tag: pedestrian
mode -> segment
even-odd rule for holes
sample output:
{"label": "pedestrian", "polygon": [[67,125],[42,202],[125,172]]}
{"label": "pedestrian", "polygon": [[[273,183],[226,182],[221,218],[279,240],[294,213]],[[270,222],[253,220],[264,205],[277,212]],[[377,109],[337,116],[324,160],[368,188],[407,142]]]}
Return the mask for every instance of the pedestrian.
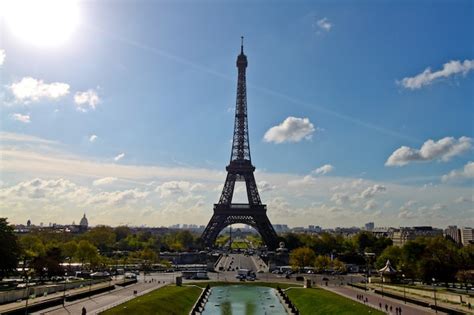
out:
{"label": "pedestrian", "polygon": [[366,296],[365,301],[365,303],[368,303],[368,298]]}
{"label": "pedestrian", "polygon": [[468,309],[471,310],[472,308],[472,306],[470,302],[468,302]]}
{"label": "pedestrian", "polygon": [[86,315],[87,313],[86,309],[83,305],[82,311],[82,315]]}
{"label": "pedestrian", "polygon": [[392,312],[392,306],[390,306],[390,312]]}
{"label": "pedestrian", "polygon": [[385,304],[385,309],[387,313],[388,311],[388,306],[389,305]]}
{"label": "pedestrian", "polygon": [[403,308],[399,307],[399,315],[403,314],[402,313],[402,309]]}
{"label": "pedestrian", "polygon": [[379,302],[379,308],[382,309],[382,304],[383,303]]}

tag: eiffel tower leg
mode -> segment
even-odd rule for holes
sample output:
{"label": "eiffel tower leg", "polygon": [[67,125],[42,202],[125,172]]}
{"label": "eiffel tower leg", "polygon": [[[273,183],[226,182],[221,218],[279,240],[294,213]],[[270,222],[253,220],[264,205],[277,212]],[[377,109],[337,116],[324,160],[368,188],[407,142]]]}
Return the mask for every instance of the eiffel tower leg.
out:
{"label": "eiffel tower leg", "polygon": [[213,214],[201,237],[205,247],[211,248],[214,247],[215,242],[221,230],[222,231],[225,227],[225,222],[226,216],[217,214]]}
{"label": "eiffel tower leg", "polygon": [[260,234],[261,235],[264,242],[270,250],[275,250],[278,246],[278,237],[266,214],[262,215],[255,216],[256,225],[256,229]]}

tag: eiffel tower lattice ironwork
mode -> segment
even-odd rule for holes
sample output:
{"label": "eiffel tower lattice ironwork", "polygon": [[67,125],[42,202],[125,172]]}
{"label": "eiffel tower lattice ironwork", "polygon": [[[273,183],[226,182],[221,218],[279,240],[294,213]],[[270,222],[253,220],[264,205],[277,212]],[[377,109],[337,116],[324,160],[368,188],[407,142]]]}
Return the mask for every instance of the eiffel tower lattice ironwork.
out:
{"label": "eiffel tower lattice ironwork", "polygon": [[[278,241],[277,235],[266,214],[266,205],[262,204],[257,187],[254,175],[255,168],[251,162],[248,129],[246,88],[246,69],[248,64],[246,56],[243,51],[243,38],[242,36],[241,52],[237,59],[238,77],[234,130],[230,164],[226,167],[227,175],[221,196],[218,203],[214,205],[214,213],[202,235],[202,239],[206,247],[213,247],[218,234],[226,227],[230,225],[240,223],[249,225],[256,229],[269,249],[276,249]],[[232,203],[235,185],[236,181],[245,181],[248,199],[248,203]]]}

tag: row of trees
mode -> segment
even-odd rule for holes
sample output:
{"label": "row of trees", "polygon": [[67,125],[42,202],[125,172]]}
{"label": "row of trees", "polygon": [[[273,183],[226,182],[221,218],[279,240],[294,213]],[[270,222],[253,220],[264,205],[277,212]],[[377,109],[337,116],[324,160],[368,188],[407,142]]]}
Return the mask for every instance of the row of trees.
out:
{"label": "row of trees", "polygon": [[[135,233],[129,228],[125,226],[113,228],[105,226],[95,227],[80,235],[75,235],[68,233],[58,233],[54,231],[33,231],[27,234],[18,236],[14,234],[13,227],[8,224],[6,218],[0,218],[0,273],[0,278],[10,274],[20,265],[31,267],[40,278],[58,275],[63,275],[63,270],[60,266],[61,263],[76,263],[87,264],[94,268],[119,264],[136,263],[141,263],[145,269],[153,263],[159,262],[159,251],[173,251],[192,250],[198,248],[199,241],[198,236],[187,231],[166,231],[160,234],[153,234],[148,231],[142,231]],[[22,268],[26,275],[27,268]]]}
{"label": "row of trees", "polygon": [[[465,283],[474,283],[474,245],[460,247],[451,240],[442,237],[428,238],[421,237],[407,243],[401,247],[392,245],[390,240],[382,238],[378,239],[365,232],[361,232],[351,238],[344,238],[337,236],[325,234],[319,235],[294,235],[286,236],[293,244],[304,245],[293,250],[290,255],[290,263],[295,268],[302,268],[308,266],[314,266],[317,271],[331,269],[337,271],[344,271],[343,264],[352,263],[363,265],[369,264],[371,268],[381,269],[389,259],[392,266],[408,279],[415,279],[430,283],[434,277],[437,282],[452,282],[457,281]],[[375,259],[371,259],[366,256],[366,252],[375,253]]]}

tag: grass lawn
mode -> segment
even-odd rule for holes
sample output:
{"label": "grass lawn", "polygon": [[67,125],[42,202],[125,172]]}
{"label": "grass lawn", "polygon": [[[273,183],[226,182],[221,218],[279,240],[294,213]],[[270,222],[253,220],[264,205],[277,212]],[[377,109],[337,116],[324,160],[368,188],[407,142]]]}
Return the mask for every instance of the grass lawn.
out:
{"label": "grass lawn", "polygon": [[134,314],[140,314],[175,315],[188,314],[202,291],[199,288],[183,286],[181,287],[169,285],[161,288],[117,306],[100,314],[106,315],[119,314],[129,315]]}
{"label": "grass lawn", "polygon": [[249,247],[248,243],[243,241],[233,241],[231,245],[231,248],[234,249],[248,249]]}
{"label": "grass lawn", "polygon": [[364,305],[323,289],[314,288],[312,289],[291,289],[285,292],[298,309],[302,315],[336,314],[340,315],[375,314],[384,314],[384,313]]}

